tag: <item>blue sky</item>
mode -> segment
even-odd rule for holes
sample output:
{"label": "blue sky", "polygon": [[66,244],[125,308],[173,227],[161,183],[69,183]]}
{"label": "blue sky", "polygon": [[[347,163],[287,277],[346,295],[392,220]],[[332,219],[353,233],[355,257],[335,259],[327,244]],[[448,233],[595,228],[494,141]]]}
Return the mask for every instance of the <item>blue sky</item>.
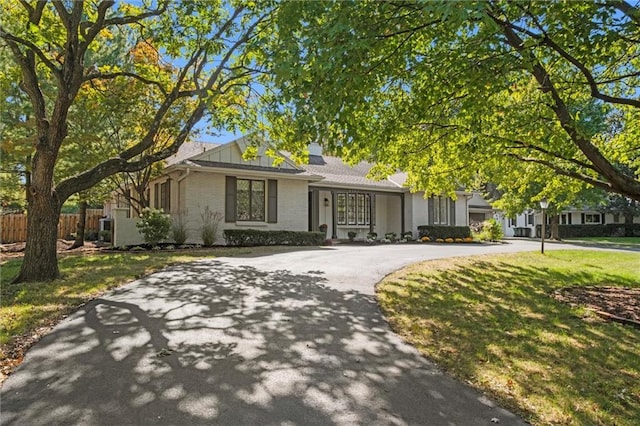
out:
{"label": "blue sky", "polygon": [[205,142],[222,144],[227,143],[239,138],[243,135],[239,133],[234,133],[227,131],[223,131],[219,132],[218,131],[219,135],[213,135],[209,134],[204,130],[205,124],[201,122],[201,123],[196,124],[195,128],[201,131],[200,135],[193,138],[193,140],[201,142]]}

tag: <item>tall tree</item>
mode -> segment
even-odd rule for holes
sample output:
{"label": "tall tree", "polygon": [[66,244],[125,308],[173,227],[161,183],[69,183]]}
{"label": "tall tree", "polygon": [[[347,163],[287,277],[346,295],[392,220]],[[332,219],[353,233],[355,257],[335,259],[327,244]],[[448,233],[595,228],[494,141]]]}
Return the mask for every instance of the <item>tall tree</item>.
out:
{"label": "tall tree", "polygon": [[[637,7],[624,1],[581,2],[429,1],[287,2],[279,9],[278,38],[269,51],[283,97],[288,103],[288,109],[275,111],[280,118],[272,132],[291,149],[302,149],[300,142],[315,138],[353,162],[363,159],[377,161],[381,175],[399,168],[409,172],[409,184],[428,193],[451,192],[458,186],[472,186],[480,174],[487,181],[504,184],[514,175],[503,173],[518,164],[535,164],[592,186],[640,200],[640,99],[640,13]],[[589,133],[589,123],[580,117],[591,107],[601,109],[618,127],[609,132]]]}
{"label": "tall tree", "polygon": [[[16,281],[41,281],[56,278],[59,274],[56,255],[56,230],[62,204],[72,195],[90,188],[104,179],[117,173],[140,170],[175,153],[199,120],[209,111],[215,123],[220,124],[244,112],[238,106],[251,95],[251,78],[261,71],[250,52],[268,19],[269,9],[261,9],[253,2],[181,2],[166,0],[127,3],[105,0],[97,2],[25,1],[3,2],[0,20],[0,40],[21,72],[20,89],[27,94],[31,104],[35,126],[28,204],[27,240],[23,264]],[[58,181],[54,177],[70,139],[69,115],[84,86],[112,80],[142,83],[158,90],[162,97],[139,112],[141,117],[149,118],[149,126],[135,143],[102,158],[98,162],[86,164],[83,171]],[[110,63],[101,61],[101,52],[113,45],[115,33],[128,26],[139,41],[150,40],[168,65],[173,65],[172,72],[159,75],[150,68],[127,62]],[[175,124],[179,129],[167,144],[156,150],[152,149],[165,121],[176,108],[183,108],[188,100],[192,102],[186,115]]]}

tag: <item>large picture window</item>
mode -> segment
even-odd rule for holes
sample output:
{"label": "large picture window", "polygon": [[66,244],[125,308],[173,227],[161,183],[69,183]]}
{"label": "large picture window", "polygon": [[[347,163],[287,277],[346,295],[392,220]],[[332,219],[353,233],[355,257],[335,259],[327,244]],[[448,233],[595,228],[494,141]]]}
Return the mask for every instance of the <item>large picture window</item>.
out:
{"label": "large picture window", "polygon": [[599,214],[585,214],[584,217],[584,223],[587,224],[600,224],[601,222],[601,215]]}
{"label": "large picture window", "polygon": [[337,225],[370,225],[371,221],[371,197],[369,194],[359,193],[337,193]]}
{"label": "large picture window", "polygon": [[239,221],[265,221],[265,182],[262,180],[236,179],[236,219]]}
{"label": "large picture window", "polygon": [[450,222],[448,221],[449,203],[449,198],[441,197],[437,197],[433,197],[433,212],[434,214],[433,223],[437,225],[446,225]]}

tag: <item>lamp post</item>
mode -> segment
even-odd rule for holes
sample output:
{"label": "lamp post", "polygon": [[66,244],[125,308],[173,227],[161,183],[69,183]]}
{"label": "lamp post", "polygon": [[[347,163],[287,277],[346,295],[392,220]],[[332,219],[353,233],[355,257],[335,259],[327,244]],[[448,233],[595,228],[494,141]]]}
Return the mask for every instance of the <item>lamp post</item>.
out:
{"label": "lamp post", "polygon": [[548,202],[546,198],[542,198],[540,201],[540,206],[542,210],[542,214],[541,235],[541,254],[544,254],[544,249],[545,231],[546,233],[545,227],[546,223],[545,212],[548,206]]}

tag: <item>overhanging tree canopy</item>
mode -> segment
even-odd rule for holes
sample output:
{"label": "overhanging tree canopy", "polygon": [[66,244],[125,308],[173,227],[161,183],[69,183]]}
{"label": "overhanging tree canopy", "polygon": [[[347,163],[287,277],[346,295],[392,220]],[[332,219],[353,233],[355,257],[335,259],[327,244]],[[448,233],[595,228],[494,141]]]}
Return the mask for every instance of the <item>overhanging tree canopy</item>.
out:
{"label": "overhanging tree canopy", "polygon": [[[280,8],[278,20],[279,40],[270,48],[283,96],[287,100],[291,121],[282,118],[274,130],[294,150],[301,140],[317,139],[353,162],[363,159],[378,162],[381,175],[399,168],[410,173],[410,184],[429,193],[450,192],[458,186],[471,186],[481,180],[507,185],[519,179],[518,169],[528,167],[528,176],[544,169],[605,190],[640,200],[640,13],[637,7],[623,1],[585,2],[515,2],[497,1],[453,2],[393,2],[361,1],[353,2],[287,2]],[[606,131],[591,132],[593,109],[606,118]]]}
{"label": "overhanging tree canopy", "polygon": [[[102,180],[117,173],[140,170],[173,154],[186,139],[196,123],[209,111],[211,124],[219,127],[236,125],[246,111],[256,74],[261,76],[261,69],[255,62],[251,52],[269,15],[269,8],[258,8],[254,2],[183,2],[164,0],[153,2],[118,2],[107,0],[97,2],[25,1],[3,2],[0,20],[0,45],[20,69],[20,81],[13,81],[29,97],[34,121],[30,188],[28,196],[28,233],[24,259],[18,281],[48,280],[58,276],[56,253],[56,229],[62,203],[73,194],[90,188]],[[137,140],[94,162],[90,161],[75,175],[56,181],[55,176],[68,143],[78,143],[78,139],[69,135],[75,129],[67,123],[79,93],[87,86],[114,81],[125,81],[150,87],[160,95],[138,112],[148,124]],[[140,63],[105,59],[105,54],[118,40],[115,36],[123,28],[125,35],[135,34],[132,44],[149,39],[158,56],[167,62],[167,73]],[[177,130],[158,148],[159,134],[167,119]],[[99,102],[94,108],[103,108]],[[178,109],[185,114],[175,114]]]}

